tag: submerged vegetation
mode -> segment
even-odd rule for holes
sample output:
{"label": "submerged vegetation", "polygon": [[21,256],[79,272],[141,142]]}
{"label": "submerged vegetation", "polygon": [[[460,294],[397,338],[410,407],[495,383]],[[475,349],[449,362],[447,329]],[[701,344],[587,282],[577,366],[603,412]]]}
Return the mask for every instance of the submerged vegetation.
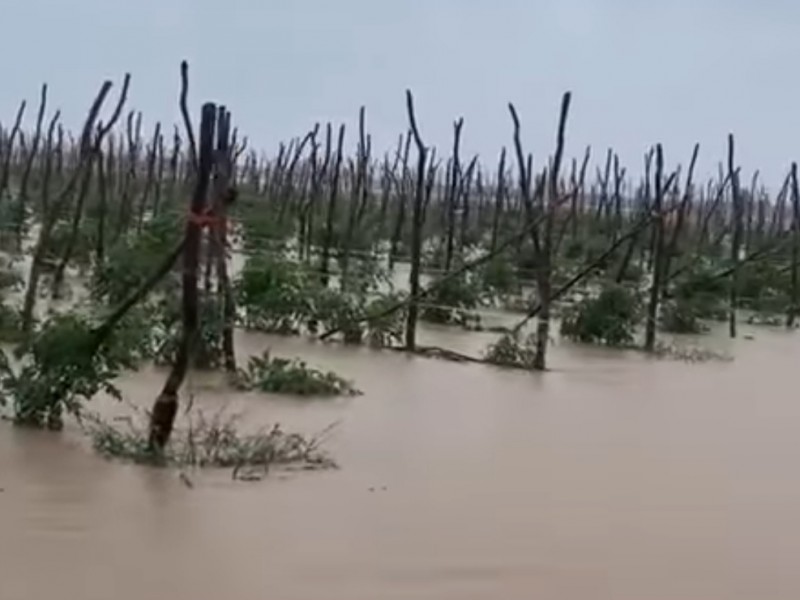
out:
{"label": "submerged vegetation", "polygon": [[[596,160],[589,148],[574,157],[567,138],[571,94],[562,96],[551,157],[535,162],[526,149],[521,114],[510,104],[510,142],[493,166],[461,154],[462,119],[455,122],[451,150],[437,154],[419,130],[412,93],[405,94],[409,128],[384,155],[374,150],[362,107],[356,131],[321,123],[267,155],[249,147],[226,107],[206,102],[196,124],[188,108],[188,65],[181,67],[181,126],[170,130],[129,107],[130,76],[125,76],[114,100],[110,80],[102,85],[81,129],[74,137],[62,128],[59,112],[50,110],[45,84],[32,129],[23,102],[14,120],[0,128],[0,341],[0,402],[16,424],[60,429],[69,414],[88,423],[87,403],[99,393],[121,397],[115,382],[122,373],[151,362],[169,371],[145,425],[129,430],[94,419],[90,428],[96,447],[105,454],[131,459],[160,457],[161,463],[193,466],[314,462],[315,445],[279,430],[251,438],[228,423],[203,421],[173,431],[182,386],[190,369],[223,370],[235,386],[256,392],[316,396],[357,395],[356,383],[293,359],[236,356],[235,331],[245,330],[533,370],[547,370],[554,322],[568,342],[641,349],[652,355],[700,361],[714,354],[664,345],[658,332],[704,334],[713,320],[726,322],[731,337],[738,336],[739,312],[749,311],[748,321],[796,326],[800,294],[800,199],[796,165],[791,165],[781,189],[773,196],[754,172],[747,186],[731,135],[720,176],[701,183],[694,174],[700,146],[687,155],[688,163],[669,162],[660,144],[646,151],[642,168],[623,166],[612,149]],[[419,322],[499,334],[480,358],[418,344]],[[482,313],[515,308],[515,326],[487,328]]]}

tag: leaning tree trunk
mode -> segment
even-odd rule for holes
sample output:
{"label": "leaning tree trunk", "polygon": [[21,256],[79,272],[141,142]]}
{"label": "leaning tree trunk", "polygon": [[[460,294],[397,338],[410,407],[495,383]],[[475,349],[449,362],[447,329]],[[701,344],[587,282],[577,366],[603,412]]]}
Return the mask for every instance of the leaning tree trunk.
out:
{"label": "leaning tree trunk", "polygon": [[214,137],[217,109],[213,103],[205,103],[202,108],[199,156],[195,185],[190,206],[190,214],[185,227],[185,242],[183,260],[182,289],[182,313],[183,325],[180,342],[175,360],[161,393],[154,403],[151,415],[149,437],[149,448],[153,451],[159,452],[163,450],[171,435],[178,406],[178,393],[188,370],[190,356],[195,340],[198,328],[198,272],[202,218],[209,189],[209,180],[214,161]]}

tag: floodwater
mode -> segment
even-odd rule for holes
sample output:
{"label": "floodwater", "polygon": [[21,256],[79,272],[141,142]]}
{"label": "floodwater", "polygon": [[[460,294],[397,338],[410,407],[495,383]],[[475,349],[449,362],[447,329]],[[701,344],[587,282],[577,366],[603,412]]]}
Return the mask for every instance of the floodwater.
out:
{"label": "floodwater", "polygon": [[[193,376],[191,385],[204,407],[229,402],[254,422],[279,421],[288,429],[312,432],[341,421],[329,448],[343,467],[335,471],[272,476],[259,483],[232,482],[229,473],[202,474],[190,489],[173,473],[110,463],[95,456],[79,437],[0,428],[0,592],[1,600],[219,600],[543,599],[548,600],[776,600],[800,598],[800,402],[794,389],[800,335],[758,329],[755,342],[742,339],[730,347],[736,362],[697,364],[647,360],[638,355],[556,345],[551,354],[552,373],[539,375],[284,339],[242,336],[241,353],[260,352],[268,342],[280,355],[296,355],[354,379],[365,394],[356,398],[314,402],[224,394],[216,382]],[[428,331],[422,340],[476,353],[492,336]],[[128,399],[150,403],[164,376],[143,373],[122,382]]]}

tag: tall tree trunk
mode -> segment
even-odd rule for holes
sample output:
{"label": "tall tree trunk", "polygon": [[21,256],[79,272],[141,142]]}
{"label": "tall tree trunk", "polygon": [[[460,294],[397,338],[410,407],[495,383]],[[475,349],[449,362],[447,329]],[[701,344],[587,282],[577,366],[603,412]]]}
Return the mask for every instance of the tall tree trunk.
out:
{"label": "tall tree trunk", "polygon": [[739,176],[734,167],[734,135],[729,133],[728,142],[728,173],[731,180],[732,200],[732,232],[731,255],[732,268],[730,294],[729,333],[731,338],[735,338],[737,334],[737,311],[738,299],[740,250],[742,242],[743,232],[742,222],[743,218],[742,201],[739,186]]}
{"label": "tall tree trunk", "polygon": [[791,297],[786,324],[789,329],[794,327],[798,311],[798,305],[800,302],[800,286],[798,283],[798,262],[800,262],[800,188],[798,184],[797,163],[792,163],[791,171],[792,201],[792,209],[793,213],[792,226],[791,282]]}
{"label": "tall tree trunk", "polygon": [[499,160],[497,182],[495,193],[495,204],[493,214],[492,226],[490,242],[490,251],[494,252],[497,246],[500,222],[503,212],[503,203],[505,192],[505,176],[506,148],[503,147]]}
{"label": "tall tree trunk", "polygon": [[230,141],[230,113],[220,106],[217,127],[217,150],[215,163],[214,194],[214,220],[212,232],[214,236],[213,244],[215,255],[218,288],[217,293],[222,303],[223,324],[222,329],[222,344],[224,365],[227,372],[232,375],[236,373],[236,365],[234,339],[235,303],[227,268],[227,215],[228,207],[235,198],[236,192],[233,187],[232,160]]}
{"label": "tall tree trunk", "polygon": [[329,281],[330,258],[334,235],[334,221],[335,221],[341,171],[341,165],[343,157],[343,147],[345,132],[345,125],[341,124],[339,131],[336,157],[335,159],[327,210],[325,236],[323,244],[320,270],[321,274],[321,279],[323,286],[327,286]]}
{"label": "tall tree trunk", "polygon": [[198,164],[195,184],[190,206],[190,214],[185,227],[185,242],[183,258],[182,291],[182,316],[183,324],[180,342],[173,366],[159,396],[154,403],[151,415],[149,435],[149,446],[152,451],[161,452],[168,442],[171,435],[178,406],[179,391],[187,372],[199,325],[198,286],[198,272],[201,232],[200,221],[205,209],[214,159],[214,137],[217,109],[213,103],[205,103],[202,109],[199,140],[200,144]]}
{"label": "tall tree trunk", "polygon": [[422,232],[424,222],[424,208],[427,159],[428,151],[421,138],[417,125],[412,94],[410,89],[407,93],[407,108],[411,131],[417,148],[418,158],[415,190],[412,217],[411,261],[409,279],[409,290],[412,300],[409,304],[407,314],[405,334],[405,346],[407,351],[416,351],[416,332],[419,307],[417,298],[420,288]]}
{"label": "tall tree trunk", "polygon": [[652,280],[649,295],[644,346],[646,351],[653,352],[655,348],[659,304],[661,296],[662,278],[663,271],[664,235],[663,200],[664,193],[663,186],[663,149],[659,143],[656,148],[655,198],[653,204],[654,221],[653,250],[651,258],[652,266]]}
{"label": "tall tree trunk", "polygon": [[546,357],[550,334],[550,320],[551,316],[553,257],[554,252],[553,241],[553,234],[559,199],[558,191],[560,168],[564,153],[566,125],[572,93],[568,92],[563,96],[557,133],[557,144],[550,171],[544,208],[546,212],[541,256],[537,271],[537,287],[541,309],[537,319],[536,350],[533,367],[538,370],[546,370]]}

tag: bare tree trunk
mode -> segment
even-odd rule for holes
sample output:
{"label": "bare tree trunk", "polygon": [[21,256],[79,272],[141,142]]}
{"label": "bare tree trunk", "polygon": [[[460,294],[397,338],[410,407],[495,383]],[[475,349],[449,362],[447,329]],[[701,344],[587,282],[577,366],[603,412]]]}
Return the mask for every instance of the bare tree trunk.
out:
{"label": "bare tree trunk", "polygon": [[792,246],[791,269],[791,298],[787,317],[786,325],[789,329],[794,327],[800,300],[800,287],[798,283],[798,262],[800,262],[800,187],[798,186],[797,163],[792,163],[791,171],[792,201],[792,209],[793,213],[792,226]]}
{"label": "bare tree trunk", "polygon": [[[412,218],[411,262],[409,280],[409,289],[411,298],[415,298],[419,295],[420,285],[422,230],[424,223],[424,212],[425,186],[428,150],[423,142],[418,129],[415,114],[413,96],[410,90],[407,90],[407,108],[411,131],[417,148],[418,158],[416,181]],[[406,350],[413,352],[416,348],[416,331],[419,307],[417,300],[412,300],[408,306],[405,335],[405,342]]]}
{"label": "bare tree trunk", "polygon": [[335,159],[327,210],[325,236],[323,244],[320,270],[321,272],[321,279],[323,286],[328,286],[329,276],[331,246],[333,243],[333,232],[339,189],[339,184],[341,172],[341,165],[343,157],[343,147],[345,132],[345,127],[343,123],[339,130],[336,157]]}
{"label": "bare tree trunk", "polygon": [[505,192],[505,178],[506,148],[503,147],[499,160],[497,182],[495,193],[495,202],[491,233],[490,248],[493,253],[497,245],[500,222],[501,217],[503,213],[503,203]]}
{"label": "bare tree trunk", "polygon": [[18,250],[22,248],[27,213],[28,189],[28,184],[33,165],[37,155],[42,135],[42,129],[47,101],[47,84],[42,84],[40,102],[37,118],[35,131],[31,146],[20,182],[17,205],[17,213],[15,217],[16,238]]}
{"label": "bare tree trunk", "polygon": [[226,371],[230,374],[236,374],[236,366],[234,340],[235,302],[230,283],[227,267],[227,207],[234,201],[236,192],[232,186],[232,160],[230,142],[230,113],[220,106],[217,127],[217,150],[215,163],[216,171],[214,181],[214,212],[215,220],[212,230],[218,285],[218,295],[221,299],[223,316],[222,337],[223,360]]}
{"label": "bare tree trunk", "polygon": [[456,211],[458,199],[458,193],[457,191],[461,174],[461,169],[459,153],[460,147],[461,133],[463,125],[463,119],[460,119],[454,123],[454,132],[453,155],[452,163],[450,171],[450,180],[446,196],[447,212],[447,217],[446,221],[447,231],[446,248],[444,260],[444,268],[445,272],[449,272],[452,267],[456,222]]}
{"label": "bare tree trunk", "polygon": [[20,129],[21,123],[26,107],[26,101],[22,100],[16,116],[14,124],[9,135],[2,167],[2,172],[0,175],[0,203],[5,193],[8,189],[12,159],[14,152],[14,145],[17,135],[20,135]]}
{"label": "bare tree trunk", "polygon": [[[57,217],[66,202],[73,193],[87,161],[100,145],[104,137],[114,125],[118,115],[116,111],[107,125],[100,129],[95,140],[96,147],[92,148],[91,137],[101,108],[112,86],[111,81],[105,81],[91,107],[84,125],[78,163],[74,171],[52,203],[49,196],[52,161],[52,154],[48,152],[45,163],[45,170],[42,191],[42,200],[43,214],[41,226],[33,254],[23,305],[21,320],[21,330],[27,334],[32,329],[35,304],[45,253],[49,245],[51,232]],[[63,136],[61,127],[59,124],[58,161],[63,160]],[[51,123],[51,131],[59,116],[58,112]],[[129,80],[127,75],[124,90]]]}
{"label": "bare tree trunk", "polygon": [[729,333],[731,338],[735,338],[737,334],[737,316],[739,274],[740,251],[743,233],[742,228],[743,211],[739,186],[739,176],[734,167],[734,137],[731,133],[728,138],[728,173],[731,180],[732,200],[732,230],[731,259],[733,270],[731,276],[730,298]]}
{"label": "bare tree trunk", "polygon": [[541,257],[537,271],[537,287],[541,309],[537,319],[536,351],[533,367],[538,370],[546,370],[546,356],[550,333],[550,326],[552,295],[553,249],[553,236],[555,213],[559,203],[558,192],[559,177],[565,142],[566,125],[572,94],[568,92],[563,95],[558,128],[556,149],[549,175],[549,182],[546,201],[544,208],[546,212]]}
{"label": "bare tree trunk", "polygon": [[74,251],[79,235],[80,224],[82,219],[85,200],[88,194],[94,163],[102,147],[102,141],[109,132],[118,118],[126,101],[130,80],[130,76],[126,74],[116,108],[109,122],[100,126],[97,132],[84,130],[81,142],[82,148],[86,148],[85,157],[85,162],[68,239],[60,261],[53,276],[52,291],[53,298],[58,298],[63,283],[65,271]]}
{"label": "bare tree trunk", "polygon": [[340,261],[341,267],[341,274],[340,289],[347,290],[349,283],[349,269],[352,240],[358,219],[359,207],[367,196],[367,173],[370,160],[366,133],[365,114],[365,109],[362,105],[359,114],[359,140],[358,145],[355,184],[350,195],[349,212],[346,229],[343,241],[342,254]]}
{"label": "bare tree trunk", "polygon": [[199,324],[198,287],[198,272],[201,231],[200,219],[205,209],[214,159],[214,137],[217,109],[213,103],[205,103],[201,115],[199,157],[194,190],[190,206],[190,215],[186,222],[182,280],[183,284],[182,314],[183,324],[180,342],[175,360],[161,393],[153,405],[150,422],[149,443],[150,451],[161,452],[168,442],[171,435],[178,406],[178,393],[188,369],[190,357],[195,341]]}
{"label": "bare tree trunk", "polygon": [[655,198],[653,204],[654,221],[653,226],[654,230],[652,260],[652,280],[649,295],[649,305],[648,303],[644,349],[652,353],[655,349],[659,302],[661,297],[662,277],[663,272],[664,234],[663,199],[664,194],[663,185],[663,151],[660,143],[656,148]]}

